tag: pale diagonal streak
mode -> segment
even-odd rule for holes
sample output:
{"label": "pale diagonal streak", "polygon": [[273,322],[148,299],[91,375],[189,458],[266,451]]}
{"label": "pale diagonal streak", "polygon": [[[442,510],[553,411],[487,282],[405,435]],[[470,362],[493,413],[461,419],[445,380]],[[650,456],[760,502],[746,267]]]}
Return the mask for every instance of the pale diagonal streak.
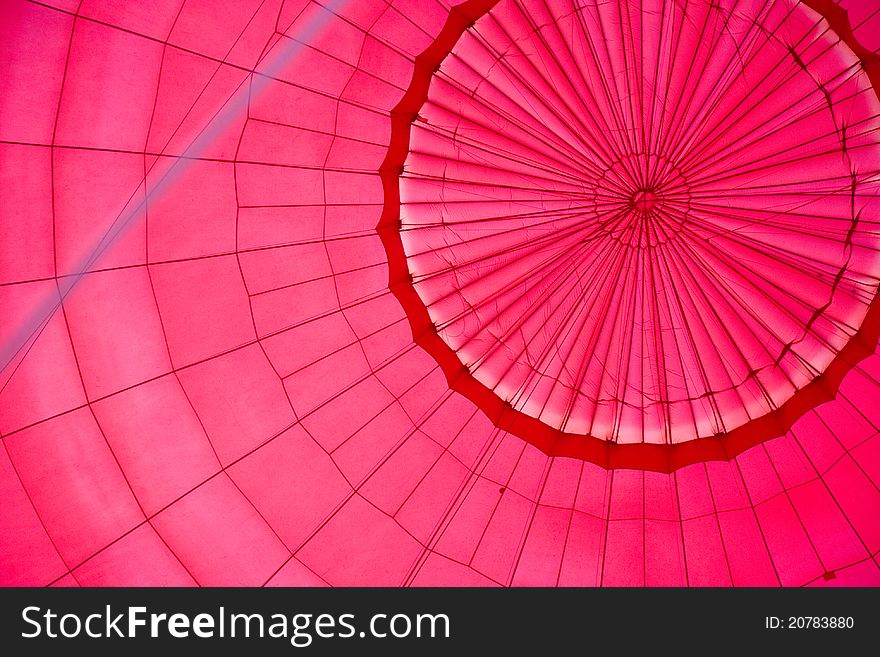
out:
{"label": "pale diagonal streak", "polygon": [[58,293],[48,294],[14,331],[12,335],[0,348],[0,372],[4,372],[17,357],[42,330],[61,307],[65,299],[107,250],[134,225],[149,203],[156,201],[172,187],[198,158],[202,157],[223,132],[237,119],[246,112],[249,105],[307,46],[349,0],[330,0],[323,5],[315,4],[316,13],[303,23],[275,53],[268,57],[239,85],[180,155],[171,157],[171,163],[152,185],[148,184],[147,175],[137,186],[146,185],[145,193],[135,202],[137,191],[132,195],[103,236],[86,254],[70,275],[58,278]]}

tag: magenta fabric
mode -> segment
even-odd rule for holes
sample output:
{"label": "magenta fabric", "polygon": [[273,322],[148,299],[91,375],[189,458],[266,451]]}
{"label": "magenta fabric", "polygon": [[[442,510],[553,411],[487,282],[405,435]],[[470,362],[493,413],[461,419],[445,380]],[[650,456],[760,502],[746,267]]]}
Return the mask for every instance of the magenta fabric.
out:
{"label": "magenta fabric", "polygon": [[[0,345],[27,338],[0,373],[0,584],[38,586],[203,585],[880,586],[880,97],[880,0],[467,0],[248,0],[242,1],[6,0],[0,11]],[[82,274],[80,264],[109,233],[114,237]],[[245,98],[242,111],[222,114],[236,93]],[[212,139],[194,157],[191,144],[208,130]],[[124,231],[113,232],[114,220],[136,208]],[[29,327],[46,303],[55,310]]]}

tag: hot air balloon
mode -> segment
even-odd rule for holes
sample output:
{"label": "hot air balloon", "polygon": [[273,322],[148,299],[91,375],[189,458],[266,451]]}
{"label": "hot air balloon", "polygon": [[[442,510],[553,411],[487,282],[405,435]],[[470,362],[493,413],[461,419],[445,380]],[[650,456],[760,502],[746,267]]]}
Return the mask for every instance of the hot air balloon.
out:
{"label": "hot air balloon", "polygon": [[392,0],[164,0],[150,4],[92,0],[8,1],[0,21],[0,348],[0,486],[0,584],[11,586],[437,586],[816,586],[880,584],[880,301],[880,1],[876,0]]}

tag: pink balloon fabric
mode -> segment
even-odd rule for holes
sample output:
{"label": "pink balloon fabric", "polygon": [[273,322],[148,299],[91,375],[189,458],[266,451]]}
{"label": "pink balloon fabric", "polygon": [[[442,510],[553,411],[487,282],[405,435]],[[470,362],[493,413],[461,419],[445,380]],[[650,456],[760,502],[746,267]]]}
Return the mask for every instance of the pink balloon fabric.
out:
{"label": "pink balloon fabric", "polygon": [[466,0],[253,0],[233,1],[8,0],[0,13],[0,345],[14,345],[0,375],[0,584],[34,586],[534,586],[880,586],[880,97],[880,0]]}

